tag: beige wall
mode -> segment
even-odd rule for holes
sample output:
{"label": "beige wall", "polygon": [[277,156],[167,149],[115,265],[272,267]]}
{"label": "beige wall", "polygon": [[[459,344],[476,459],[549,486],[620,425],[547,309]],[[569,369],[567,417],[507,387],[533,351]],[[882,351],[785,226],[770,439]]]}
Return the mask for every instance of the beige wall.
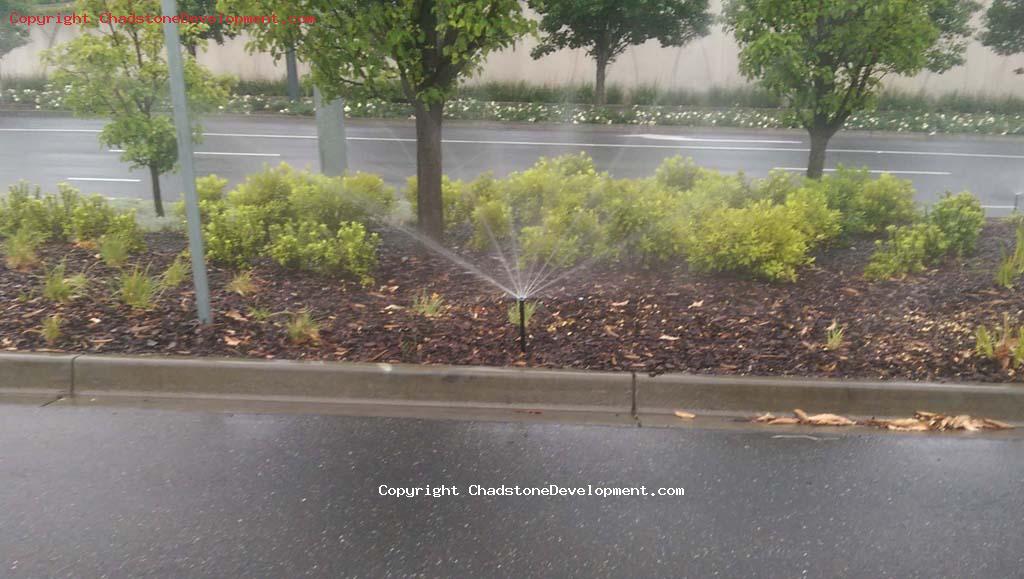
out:
{"label": "beige wall", "polygon": [[[661,48],[656,41],[630,49],[609,69],[609,82],[625,85],[654,84],[667,88],[682,88],[698,91],[711,87],[734,87],[747,83],[737,72],[737,48],[731,37],[717,26],[710,35],[681,48]],[[1001,57],[973,41],[967,53],[967,63],[941,75],[925,73],[913,78],[896,78],[889,80],[890,85],[910,91],[922,90],[932,95],[953,92],[989,95],[1014,95],[1024,97],[1024,75],[1015,75],[1013,70],[1024,66],[1024,55]],[[491,55],[476,81],[501,80],[553,84],[593,82],[594,64],[581,50],[563,50],[535,62],[528,54],[535,41],[525,40],[513,48]],[[229,73],[245,78],[276,78],[284,75],[283,63],[276,64],[267,54],[247,55],[244,39],[235,39],[222,46],[212,45],[199,59],[217,73]],[[53,26],[33,29],[31,43],[12,52],[4,58],[0,72],[5,76],[19,76],[43,73],[38,57],[40,50],[67,39],[78,30],[72,27]]]}

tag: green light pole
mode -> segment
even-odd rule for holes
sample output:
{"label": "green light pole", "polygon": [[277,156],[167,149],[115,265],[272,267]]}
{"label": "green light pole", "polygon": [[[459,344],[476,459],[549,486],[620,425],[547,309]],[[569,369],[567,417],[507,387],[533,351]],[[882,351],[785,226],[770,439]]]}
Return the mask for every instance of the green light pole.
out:
{"label": "green light pole", "polygon": [[[187,228],[197,312],[200,323],[207,324],[212,321],[209,290],[203,242],[201,232],[200,215],[195,185],[195,175],[193,163],[192,132],[188,114],[178,25],[168,21],[163,24],[174,120],[177,137],[178,155],[184,188]],[[162,13],[167,18],[177,15],[176,0],[162,0]]]}

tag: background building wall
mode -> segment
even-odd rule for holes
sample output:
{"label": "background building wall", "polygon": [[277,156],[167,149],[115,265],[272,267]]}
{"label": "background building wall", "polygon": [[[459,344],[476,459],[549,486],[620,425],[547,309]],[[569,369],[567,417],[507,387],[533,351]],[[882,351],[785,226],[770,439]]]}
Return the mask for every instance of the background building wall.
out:
{"label": "background building wall", "polygon": [[[732,88],[748,84],[737,70],[737,46],[729,34],[716,25],[710,35],[679,48],[662,48],[656,40],[628,50],[609,69],[608,83],[626,86],[653,85],[668,89],[686,89],[698,92],[713,87]],[[1024,55],[1001,57],[974,40],[969,46],[966,64],[941,75],[926,72],[912,78],[890,78],[886,85],[908,91],[936,95],[954,92],[976,95],[995,96],[1012,95],[1024,97],[1024,75],[1016,75],[1013,71],[1024,66]],[[492,81],[525,81],[542,84],[593,83],[594,63],[582,50],[563,50],[535,61],[528,54],[536,42],[528,38],[512,48],[493,54],[473,82]],[[245,49],[245,38],[236,38],[221,46],[212,44],[199,57],[201,62],[216,72],[236,75],[245,79],[272,79],[284,76],[284,62],[276,62],[267,54],[248,55]],[[51,26],[33,28],[30,43],[8,54],[0,64],[0,73],[4,76],[25,76],[46,74],[38,60],[41,51],[78,33],[77,27]],[[713,11],[719,12],[720,2],[713,0]]]}

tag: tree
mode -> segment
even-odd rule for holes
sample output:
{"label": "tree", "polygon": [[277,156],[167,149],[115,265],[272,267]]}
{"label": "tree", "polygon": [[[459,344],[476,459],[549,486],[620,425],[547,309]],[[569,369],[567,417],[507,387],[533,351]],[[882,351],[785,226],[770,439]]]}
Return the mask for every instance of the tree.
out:
{"label": "tree", "polygon": [[[117,15],[161,14],[159,0],[78,0],[75,11],[89,15],[88,32],[45,53],[43,58],[56,67],[52,79],[55,84],[69,86],[65,102],[76,115],[109,117],[110,121],[98,135],[102,145],[123,149],[121,160],[131,163],[132,168],[147,166],[150,173],[155,212],[160,216],[164,215],[159,176],[174,169],[177,159],[175,128],[171,118],[168,73],[164,52],[164,41],[160,23],[136,24],[100,23],[98,15],[107,12]],[[184,57],[184,68],[190,112],[208,111],[227,101],[229,80],[216,78],[191,57]],[[181,24],[182,38],[192,38],[201,31],[197,25]],[[194,127],[196,143],[200,141],[201,127],[197,122]]]}
{"label": "tree", "polygon": [[14,0],[0,0],[0,15],[4,16],[0,24],[0,60],[9,52],[25,44],[28,40],[28,26],[11,23],[8,15],[16,11],[20,13],[25,11],[23,4]]}
{"label": "tree", "polygon": [[[1006,56],[1024,52],[1024,0],[994,0],[985,15],[985,30],[981,36],[983,44],[990,47],[998,54]],[[1016,74],[1024,74],[1024,67],[1015,70]]]}
{"label": "tree", "polygon": [[784,99],[794,116],[810,134],[811,146],[806,175],[818,179],[823,173],[827,143],[853,113],[872,108],[883,80],[887,75],[914,75],[926,68],[939,73],[962,63],[970,30],[969,22],[978,5],[968,0],[733,0],[726,5],[726,21],[740,45],[740,70],[746,77],[759,79],[761,84]]}
{"label": "tree", "polygon": [[606,73],[608,65],[614,62],[629,46],[641,44],[656,38],[663,47],[684,45],[696,38],[707,34],[712,17],[708,10],[708,0],[529,0],[529,6],[543,16],[539,28],[544,35],[540,44],[533,49],[532,56],[537,59],[563,48],[583,48],[596,62],[595,100],[597,104],[606,104]]}
{"label": "tree", "polygon": [[[218,45],[223,45],[226,39],[234,38],[238,33],[236,29],[216,19],[205,23],[205,28],[199,28],[198,32],[186,38],[182,38],[182,42],[192,57],[196,57],[198,45],[213,39]],[[196,16],[217,16],[216,0],[177,0],[178,12]]]}
{"label": "tree", "polygon": [[353,95],[383,95],[398,82],[415,110],[417,142],[417,216],[420,229],[434,239],[441,240],[444,220],[441,193],[442,169],[441,135],[444,106],[455,90],[459,79],[476,71],[489,52],[508,46],[534,26],[523,14],[519,0],[265,0],[222,0],[222,11],[274,12],[283,21],[315,16],[315,24],[252,27],[253,49],[271,50],[277,57],[290,46],[295,46],[301,60],[310,64],[314,83],[328,100]]}

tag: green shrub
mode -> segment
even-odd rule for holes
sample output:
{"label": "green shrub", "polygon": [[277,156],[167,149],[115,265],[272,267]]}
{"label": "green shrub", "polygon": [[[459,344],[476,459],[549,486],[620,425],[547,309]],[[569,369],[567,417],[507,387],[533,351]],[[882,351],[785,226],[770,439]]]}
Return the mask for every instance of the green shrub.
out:
{"label": "green shrub", "polygon": [[954,196],[949,194],[933,205],[928,215],[928,219],[942,230],[949,244],[949,250],[960,256],[966,255],[974,250],[977,240],[981,233],[985,220],[985,213],[979,200],[969,193],[964,192]]}
{"label": "green shrub", "polygon": [[949,242],[941,229],[936,224],[923,222],[908,226],[889,226],[889,238],[884,241],[880,240],[876,242],[877,248],[865,271],[865,276],[870,279],[888,279],[910,274],[918,273],[935,264],[945,256],[949,249]]}
{"label": "green shrub", "polygon": [[39,260],[36,251],[40,243],[40,233],[30,228],[24,228],[9,236],[3,245],[6,267],[17,270],[26,270],[38,264]]}
{"label": "green shrub", "polygon": [[[228,184],[228,180],[221,178],[214,174],[196,178],[196,188],[197,198],[200,210],[200,217],[201,223],[205,223],[208,218],[208,213],[211,208],[216,206],[224,200],[225,195],[224,190]],[[185,220],[186,216],[186,212],[184,200],[175,203],[174,208],[175,215],[181,220]]]}
{"label": "green shrub", "polygon": [[164,272],[161,278],[161,286],[165,288],[174,288],[179,286],[185,282],[191,272],[191,268],[187,252],[183,252],[176,256],[176,257]]}
{"label": "green shrub", "polygon": [[51,240],[64,241],[69,237],[72,213],[80,201],[78,191],[64,183],[58,184],[58,193],[42,195],[40,187],[33,188],[26,182],[22,181],[10,187],[7,196],[0,200],[0,236],[10,236],[21,230],[31,231],[41,241]]}
{"label": "green shrub", "polygon": [[99,253],[104,263],[109,267],[122,267],[127,261],[131,252],[131,240],[125,236],[117,233],[103,235],[99,241]]}
{"label": "green shrub", "polygon": [[245,266],[250,265],[263,254],[269,238],[268,229],[268,211],[260,206],[242,206],[222,207],[210,213],[209,220],[204,226],[204,237],[207,255],[212,260],[236,266]]}
{"label": "green shrub", "polygon": [[71,236],[78,241],[91,241],[98,240],[107,230],[118,213],[110,205],[106,199],[99,195],[93,195],[82,201],[72,212],[71,225]]}
{"label": "green shrub", "polygon": [[[775,203],[784,203],[791,193],[808,186],[806,178],[793,172],[779,169],[772,169],[766,178],[755,181],[753,187],[756,199],[768,199]],[[822,193],[825,198],[827,203],[827,197]]]}
{"label": "green shrub", "polygon": [[60,340],[63,335],[62,328],[63,320],[59,313],[46,318],[43,322],[41,332],[40,332],[47,344],[51,346],[55,345]]}
{"label": "green shrub", "polygon": [[87,285],[87,280],[84,275],[78,274],[69,278],[65,277],[66,273],[66,266],[63,262],[46,273],[44,280],[44,285],[42,293],[43,297],[48,300],[59,303],[66,303],[73,299]]}
{"label": "green shrub", "polygon": [[855,234],[877,234],[887,230],[890,225],[902,225],[912,223],[918,215],[914,202],[915,191],[910,181],[896,178],[888,174],[883,174],[878,179],[868,180],[854,197],[852,205],[847,214],[847,232]]}
{"label": "green shrub", "polygon": [[[841,231],[841,215],[839,211],[828,207],[826,194],[819,188],[805,187],[789,191],[784,198],[784,204],[792,213],[796,225],[813,244],[826,243],[837,237]],[[782,188],[776,190],[781,194]]]}
{"label": "green shrub", "polygon": [[[442,176],[442,205],[446,229],[466,221],[472,212],[471,208],[467,209],[463,203],[462,194],[463,182],[452,180],[446,176]],[[404,191],[404,196],[410,207],[413,221],[416,220],[418,208],[418,179],[414,177],[408,177]]]}
{"label": "green shrub", "polygon": [[[686,224],[680,209],[677,194],[667,189],[656,180],[615,180],[607,179],[592,198],[591,205],[599,217],[602,226],[598,229],[585,222],[574,228],[578,237],[590,247],[595,256],[604,259],[646,265],[667,261],[681,253]],[[577,214],[568,213],[572,220],[576,220]]]}
{"label": "green shrub", "polygon": [[268,248],[269,255],[282,266],[318,272],[324,274],[347,273],[357,277],[365,284],[373,281],[369,274],[376,262],[376,249],[379,240],[376,234],[368,234],[362,224],[356,223],[343,224],[332,234],[325,224],[305,221],[295,224],[291,222],[271,227],[271,242]]}
{"label": "green shrub", "polygon": [[122,273],[120,277],[120,286],[118,294],[124,304],[136,309],[145,310],[151,308],[160,285],[157,280],[149,276],[148,269],[143,271],[137,268],[133,271]]}
{"label": "green shrub", "polygon": [[664,160],[655,171],[655,180],[666,188],[678,191],[686,191],[693,188],[698,178],[704,174],[705,170],[696,165],[692,158],[687,158],[676,156]]}
{"label": "green shrub", "polygon": [[812,259],[808,254],[811,243],[800,222],[801,212],[791,207],[772,204],[769,200],[762,200],[741,208],[721,208],[712,213],[703,225],[699,234],[689,236],[687,251],[689,263],[695,270],[709,272],[729,272],[749,275],[771,281],[792,281],[796,279],[798,268],[810,263]]}

